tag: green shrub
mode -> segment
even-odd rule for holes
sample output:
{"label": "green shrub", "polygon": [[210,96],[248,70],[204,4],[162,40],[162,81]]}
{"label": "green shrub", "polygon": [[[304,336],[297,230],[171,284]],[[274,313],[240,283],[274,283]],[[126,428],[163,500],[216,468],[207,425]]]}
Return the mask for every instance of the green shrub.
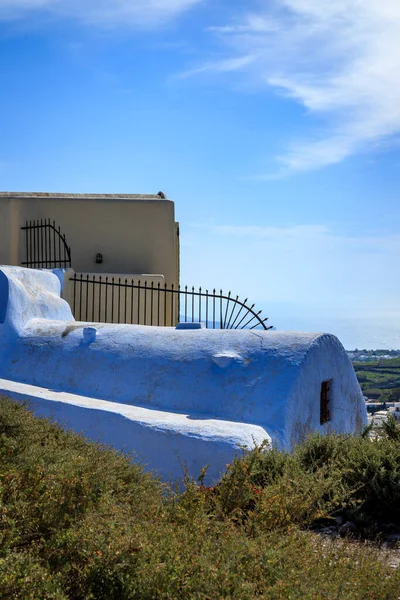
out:
{"label": "green shrub", "polygon": [[314,519],[346,510],[364,511],[370,519],[386,510],[392,511],[399,500],[398,480],[399,444],[388,431],[377,441],[339,436],[323,438],[314,435],[291,455],[260,447],[233,461],[219,484],[212,489],[187,479],[185,492],[179,493],[167,488],[129,457],[64,431],[49,421],[34,418],[23,406],[0,398],[0,597],[6,599],[140,600],[229,598],[236,600],[263,598],[269,600],[343,598],[395,599],[400,595],[399,573],[387,567],[373,549],[353,544],[328,542],[306,529]]}
{"label": "green shrub", "polygon": [[227,471],[219,487],[217,496],[220,510],[227,514],[237,511],[253,511],[255,499],[261,496],[263,508],[262,513],[268,524],[280,522],[310,525],[313,519],[341,514],[353,519],[370,522],[387,520],[400,526],[400,430],[394,420],[390,420],[382,426],[379,436],[375,439],[345,435],[312,435],[290,455],[273,450],[265,453],[257,449],[234,461]]}

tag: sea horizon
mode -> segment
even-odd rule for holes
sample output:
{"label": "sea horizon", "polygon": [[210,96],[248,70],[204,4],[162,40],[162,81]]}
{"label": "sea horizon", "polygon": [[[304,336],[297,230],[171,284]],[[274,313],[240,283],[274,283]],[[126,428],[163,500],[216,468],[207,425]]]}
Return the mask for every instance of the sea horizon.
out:
{"label": "sea horizon", "polygon": [[372,319],[347,317],[343,318],[337,317],[333,318],[325,317],[321,317],[313,319],[312,317],[304,317],[286,318],[282,317],[278,319],[271,319],[271,324],[279,331],[304,331],[329,333],[335,335],[341,342],[347,351],[364,349],[369,350],[400,350],[400,322],[395,322],[389,318]]}

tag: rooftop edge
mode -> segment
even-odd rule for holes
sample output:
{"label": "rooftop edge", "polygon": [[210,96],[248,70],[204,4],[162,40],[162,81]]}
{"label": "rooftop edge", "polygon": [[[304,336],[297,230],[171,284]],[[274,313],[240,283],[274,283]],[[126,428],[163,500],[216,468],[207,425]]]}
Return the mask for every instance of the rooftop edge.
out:
{"label": "rooftop edge", "polygon": [[87,199],[117,199],[137,200],[170,201],[169,199],[160,197],[158,194],[130,194],[108,193],[104,194],[88,193],[74,193],[30,192],[0,192],[0,198],[44,198]]}

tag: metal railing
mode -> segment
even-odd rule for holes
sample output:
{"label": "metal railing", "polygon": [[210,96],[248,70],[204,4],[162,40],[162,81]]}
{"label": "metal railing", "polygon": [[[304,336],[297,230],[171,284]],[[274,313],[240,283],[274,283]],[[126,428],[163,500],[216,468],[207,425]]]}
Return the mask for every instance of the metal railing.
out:
{"label": "metal railing", "polygon": [[72,284],[71,297],[71,308],[76,319],[82,321],[137,324],[163,326],[174,326],[179,322],[204,322],[206,328],[219,329],[272,329],[265,324],[268,319],[260,316],[262,311],[254,311],[254,304],[248,306],[247,298],[242,302],[238,296],[232,296],[230,291],[226,296],[221,289],[218,294],[214,288],[213,291],[184,287],[150,282],[117,277],[77,274],[69,280]]}
{"label": "metal railing", "polygon": [[32,268],[66,268],[71,267],[71,250],[66,241],[65,235],[61,233],[60,227],[56,228],[55,222],[51,223],[50,219],[46,220],[27,221],[24,227],[20,228],[25,232],[25,260],[21,262],[21,265]]}

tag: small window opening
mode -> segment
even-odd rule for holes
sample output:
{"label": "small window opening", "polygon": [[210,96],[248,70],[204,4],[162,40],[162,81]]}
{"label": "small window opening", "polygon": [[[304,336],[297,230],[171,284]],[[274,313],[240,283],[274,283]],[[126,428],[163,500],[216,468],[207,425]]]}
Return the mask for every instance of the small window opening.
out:
{"label": "small window opening", "polygon": [[320,407],[320,424],[322,425],[331,420],[331,388],[332,380],[328,380],[321,383]]}

